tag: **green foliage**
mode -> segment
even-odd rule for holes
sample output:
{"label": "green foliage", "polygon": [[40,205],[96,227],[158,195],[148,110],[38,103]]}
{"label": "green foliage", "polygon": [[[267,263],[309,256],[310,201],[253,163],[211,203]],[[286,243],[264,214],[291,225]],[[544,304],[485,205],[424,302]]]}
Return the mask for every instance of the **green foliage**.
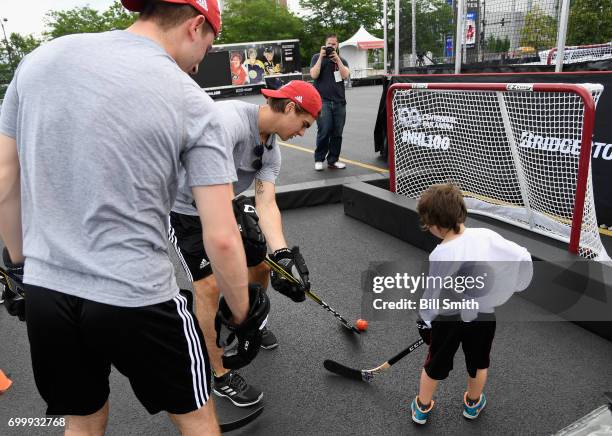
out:
{"label": "green foliage", "polygon": [[501,52],[508,52],[510,48],[510,40],[508,36],[505,36],[502,42],[501,43]]}
{"label": "green foliage", "polygon": [[533,9],[526,14],[523,28],[521,29],[520,40],[520,45],[524,47],[532,47],[538,50],[553,47],[556,43],[556,27],[557,23],[555,18],[544,13],[540,7],[536,5]]}
{"label": "green foliage", "polygon": [[223,14],[223,27],[219,40],[215,43],[237,43],[255,41],[263,41],[289,39],[301,39],[303,35],[303,25],[301,20],[286,8],[279,6],[275,0],[227,0]]}
{"label": "green foliage", "polygon": [[89,33],[100,32],[119,29],[124,29],[133,23],[137,16],[124,9],[119,0],[117,0],[106,11],[100,12],[88,6],[58,11],[49,11],[46,15],[45,21],[48,29],[45,33],[45,36],[51,39],[70,34],[81,33]]}
{"label": "green foliage", "polygon": [[570,4],[570,11],[568,27],[567,45],[584,45],[602,43],[612,41],[612,0],[572,0]]}
{"label": "green foliage", "polygon": [[[434,57],[443,56],[445,36],[449,33],[454,33],[453,14],[452,7],[444,0],[416,0],[416,46],[417,52],[422,52],[431,51]],[[400,52],[407,53],[411,52],[412,28],[411,30],[412,11],[411,0],[402,0],[400,6]],[[391,18],[390,23],[394,23]]]}
{"label": "green foliage", "polygon": [[32,34],[26,36],[16,33],[12,33],[8,39],[8,46],[2,35],[2,40],[0,43],[0,98],[3,98],[5,89],[1,84],[8,84],[13,76],[15,70],[24,56],[40,45],[42,41],[36,38]]}
{"label": "green foliage", "polygon": [[44,39],[38,39],[32,35],[25,36],[17,33],[12,33],[8,39],[8,44],[3,37],[0,46],[0,99],[4,95],[5,87],[1,86],[10,82],[16,68],[23,57],[37,47],[47,39],[51,39],[70,34],[81,33],[99,32],[118,29],[124,29],[130,26],[136,19],[136,15],[130,13],[124,9],[119,0],[115,1],[107,10],[100,12],[89,7],[78,7],[68,10],[47,12],[45,20],[47,29],[44,33]]}
{"label": "green foliage", "polygon": [[493,35],[489,35],[486,41],[486,48],[487,52],[492,53],[504,53],[509,51],[510,45],[510,41],[507,36],[502,39]]}
{"label": "green foliage", "polygon": [[324,45],[326,35],[330,33],[337,33],[339,42],[349,38],[363,25],[369,32],[378,37],[382,37],[382,0],[339,0],[335,1],[323,0],[300,0],[300,6],[305,10],[304,23],[304,36],[301,40],[302,62],[304,66],[309,66],[312,55],[320,51],[320,47]]}

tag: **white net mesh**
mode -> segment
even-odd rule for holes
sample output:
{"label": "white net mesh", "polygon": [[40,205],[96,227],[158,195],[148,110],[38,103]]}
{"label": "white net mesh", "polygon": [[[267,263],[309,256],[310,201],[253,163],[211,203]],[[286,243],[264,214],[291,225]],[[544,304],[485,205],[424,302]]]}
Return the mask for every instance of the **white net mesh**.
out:
{"label": "white net mesh", "polygon": [[[569,46],[564,49],[563,63],[566,64],[590,61],[594,61],[608,59],[612,59],[612,42],[604,44],[599,44],[579,46]],[[542,63],[551,65],[556,63],[557,55],[557,48],[552,48],[554,49],[544,51],[539,54]]]}
{"label": "white net mesh", "polygon": [[[452,182],[458,185],[463,192],[469,210],[511,223],[569,243],[573,217],[581,138],[584,121],[584,104],[578,95],[570,92],[490,91],[469,91],[396,88],[392,99],[395,173],[395,193],[417,199],[423,191],[433,184]],[[598,232],[589,165],[584,211],[581,223],[580,256],[603,260],[608,259]],[[588,87],[596,103],[603,89],[602,85],[583,85]]]}

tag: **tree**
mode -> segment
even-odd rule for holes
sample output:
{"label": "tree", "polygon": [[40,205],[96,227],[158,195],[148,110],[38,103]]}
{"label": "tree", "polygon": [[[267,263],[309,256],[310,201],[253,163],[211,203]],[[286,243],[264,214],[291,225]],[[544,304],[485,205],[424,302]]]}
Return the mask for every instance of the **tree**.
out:
{"label": "tree", "polygon": [[612,0],[572,0],[570,4],[570,12],[568,26],[567,45],[584,45],[602,43],[612,41]]}
{"label": "tree", "polygon": [[320,51],[320,47],[324,44],[326,35],[330,33],[336,33],[340,42],[347,39],[355,33],[362,25],[375,36],[382,37],[382,0],[339,0],[335,1],[325,0],[300,0],[300,6],[305,10],[304,25],[304,37],[301,41],[303,65],[309,66],[312,55]]}
{"label": "tree", "polygon": [[24,56],[40,45],[42,41],[30,34],[25,36],[18,33],[11,33],[8,39],[8,44],[3,38],[0,44],[0,100],[4,95],[5,89],[4,85],[8,84],[11,80],[15,70]]}
{"label": "tree", "polygon": [[303,35],[303,24],[301,19],[294,15],[286,8],[281,6],[274,0],[227,0],[223,14],[223,27],[218,43],[234,43],[289,39],[300,39]]}
{"label": "tree", "polygon": [[68,10],[47,12],[45,20],[47,29],[43,34],[44,39],[38,39],[32,35],[23,35],[13,32],[8,39],[8,44],[3,40],[0,44],[0,99],[4,94],[4,84],[9,83],[16,68],[23,57],[46,40],[70,34],[97,32],[126,28],[135,21],[136,15],[126,11],[119,0],[115,1],[107,10],[100,12],[89,7],[79,7]]}
{"label": "tree", "polygon": [[505,36],[501,44],[501,52],[507,53],[509,51],[510,47],[510,40],[508,36]]}
{"label": "tree", "polygon": [[[434,57],[443,57],[446,34],[454,32],[453,15],[452,7],[444,0],[416,0],[416,46],[417,52],[424,52],[431,51]],[[412,21],[412,0],[402,0],[400,12],[400,23],[402,23],[400,29],[400,52],[411,52],[412,38],[411,19]]]}
{"label": "tree", "polygon": [[40,45],[42,41],[30,34],[25,36],[18,33],[12,33],[8,39],[8,47],[6,41],[2,40],[0,47],[0,61],[2,65],[6,65],[9,69],[14,71],[23,57]]}
{"label": "tree", "polygon": [[491,53],[496,53],[497,51],[497,39],[493,34],[489,34],[489,35],[486,41],[486,50]]}
{"label": "tree", "polygon": [[49,11],[46,15],[45,20],[48,30],[44,33],[46,37],[51,39],[70,34],[81,33],[93,33],[126,28],[135,21],[136,15],[126,11],[118,0],[116,0],[106,11],[100,12],[88,6],[58,11]]}
{"label": "tree", "polygon": [[555,18],[544,13],[540,7],[536,5],[534,8],[525,15],[524,25],[521,30],[520,41],[520,45],[526,47],[532,47],[538,50],[553,47],[556,43],[556,27],[557,23]]}

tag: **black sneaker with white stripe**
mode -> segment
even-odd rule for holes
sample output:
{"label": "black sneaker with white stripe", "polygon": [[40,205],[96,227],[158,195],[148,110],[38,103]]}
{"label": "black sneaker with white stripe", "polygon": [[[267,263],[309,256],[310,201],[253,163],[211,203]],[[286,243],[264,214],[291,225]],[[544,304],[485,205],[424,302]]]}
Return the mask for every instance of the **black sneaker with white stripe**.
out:
{"label": "black sneaker with white stripe", "polygon": [[213,377],[213,391],[216,395],[227,398],[235,405],[239,407],[245,407],[254,405],[261,401],[263,397],[263,392],[248,384],[240,374],[235,370],[231,370],[221,377]]}
{"label": "black sneaker with white stripe", "polygon": [[262,337],[261,348],[269,350],[275,348],[279,345],[277,339],[273,333],[266,327],[265,326],[263,330],[262,328]]}

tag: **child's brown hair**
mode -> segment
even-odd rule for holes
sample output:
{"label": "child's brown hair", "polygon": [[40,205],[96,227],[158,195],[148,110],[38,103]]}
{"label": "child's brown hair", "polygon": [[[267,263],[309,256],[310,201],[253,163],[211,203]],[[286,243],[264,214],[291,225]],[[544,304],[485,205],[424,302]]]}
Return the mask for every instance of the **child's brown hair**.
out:
{"label": "child's brown hair", "polygon": [[423,192],[417,204],[417,209],[423,229],[426,230],[431,226],[437,226],[440,228],[452,229],[455,233],[460,233],[460,224],[465,222],[467,215],[467,211],[462,193],[456,185],[449,183],[443,184],[433,185]]}

